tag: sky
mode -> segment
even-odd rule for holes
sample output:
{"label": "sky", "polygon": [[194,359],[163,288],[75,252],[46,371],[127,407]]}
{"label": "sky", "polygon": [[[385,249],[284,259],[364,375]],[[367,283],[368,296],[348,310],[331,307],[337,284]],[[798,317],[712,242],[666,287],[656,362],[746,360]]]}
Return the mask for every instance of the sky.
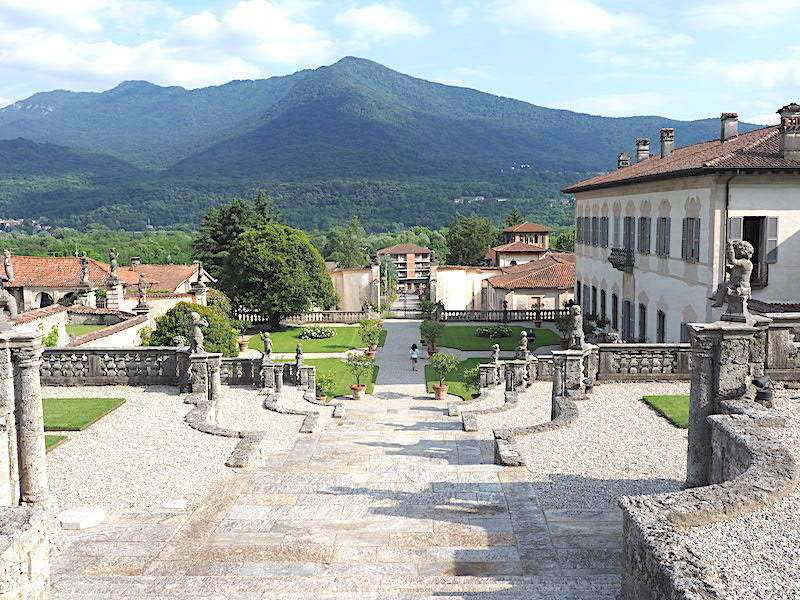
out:
{"label": "sky", "polygon": [[787,102],[800,100],[800,41],[796,34],[800,16],[800,0],[775,0],[767,5],[750,0],[654,0],[624,3],[592,0],[421,0],[388,2],[292,0],[0,0],[0,107],[48,90],[103,91],[129,79],[143,79],[158,84],[197,88],[238,79],[262,78],[330,64],[347,55],[369,58],[401,72],[445,84],[469,87],[545,106],[611,116],[658,115],[681,119],[716,117],[722,112],[738,112],[742,121],[775,124],[775,111]]}

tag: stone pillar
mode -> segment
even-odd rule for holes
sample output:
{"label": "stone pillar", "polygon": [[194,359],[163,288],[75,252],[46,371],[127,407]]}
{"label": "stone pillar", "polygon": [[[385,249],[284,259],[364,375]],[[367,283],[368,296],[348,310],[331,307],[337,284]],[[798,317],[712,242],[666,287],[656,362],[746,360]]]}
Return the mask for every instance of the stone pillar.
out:
{"label": "stone pillar", "polygon": [[106,296],[106,307],[113,310],[122,310],[124,295],[123,280],[118,277],[111,277],[106,282],[107,293]]}
{"label": "stone pillar", "polygon": [[208,355],[204,353],[196,353],[189,356],[189,391],[194,394],[199,394],[208,395],[209,388],[208,365]]}
{"label": "stone pillar", "polygon": [[222,354],[218,354],[209,354],[207,363],[208,367],[209,385],[209,400],[215,403],[219,401],[221,394],[221,372]]}
{"label": "stone pillar", "polygon": [[282,390],[283,384],[283,376],[284,372],[283,367],[281,364],[273,366],[274,380],[274,391],[279,394]]}
{"label": "stone pillar", "polygon": [[10,343],[12,350],[12,363],[14,367],[14,380],[18,442],[20,497],[21,502],[31,504],[46,503],[50,498],[47,481],[43,419],[43,411],[40,382],[40,371],[42,348],[40,341],[41,334],[19,333],[12,336]]}
{"label": "stone pillar", "polygon": [[91,308],[96,308],[96,298],[95,289],[89,284],[79,284],[76,289],[77,297],[76,304]]}
{"label": "stone pillar", "polygon": [[553,365],[554,370],[553,377],[554,386],[553,393],[559,396],[568,396],[574,398],[585,398],[585,386],[583,381],[587,374],[587,365],[592,355],[593,345],[584,350],[569,350],[553,351],[554,360]]}
{"label": "stone pillar", "polygon": [[750,324],[718,321],[708,324],[689,324],[692,346],[691,383],[688,435],[687,470],[686,487],[704,486],[710,484],[710,469],[712,452],[711,433],[708,416],[721,413],[720,403],[727,400],[735,400],[752,393],[751,377],[763,371],[763,358],[764,329],[770,320],[762,317],[753,317]]}
{"label": "stone pillar", "polygon": [[13,377],[14,377],[10,351],[8,347],[8,336],[4,335],[0,341],[0,506],[16,506],[19,502],[19,489],[17,435],[14,409],[15,403]]}
{"label": "stone pillar", "polygon": [[195,281],[190,284],[190,292],[193,296],[193,302],[197,304],[207,305],[207,291],[208,289],[206,285],[200,281]]}
{"label": "stone pillar", "polygon": [[140,303],[134,307],[133,312],[138,316],[145,316],[149,315],[150,309],[149,304],[145,303]]}
{"label": "stone pillar", "polygon": [[266,388],[274,388],[275,376],[275,371],[273,363],[265,357],[267,356],[262,353],[261,368],[261,387]]}
{"label": "stone pillar", "polygon": [[185,393],[189,391],[190,381],[189,382],[190,360],[190,350],[187,348],[178,348],[176,351],[177,375],[179,386],[179,393]]}

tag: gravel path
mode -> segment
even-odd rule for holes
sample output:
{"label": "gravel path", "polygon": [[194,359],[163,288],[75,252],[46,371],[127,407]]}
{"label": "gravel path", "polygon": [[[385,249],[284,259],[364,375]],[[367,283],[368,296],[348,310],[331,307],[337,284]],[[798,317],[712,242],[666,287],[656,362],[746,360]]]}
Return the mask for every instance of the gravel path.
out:
{"label": "gravel path", "polygon": [[[173,387],[88,386],[84,387],[43,387],[43,397],[117,397],[127,399],[124,404],[83,431],[65,433],[70,439],[47,454],[49,483],[60,509],[90,505],[113,510],[154,508],[180,498],[193,504],[203,498],[217,482],[235,473],[223,464],[239,440],[208,435],[191,429],[184,421],[184,416],[192,407],[184,403]],[[261,407],[262,398],[252,389],[223,386],[220,419],[222,426],[238,429],[267,429],[275,432],[275,451],[291,447],[303,418],[270,413]]]}
{"label": "gravel path", "polygon": [[[780,600],[800,598],[800,489],[768,509],[748,514],[733,520],[694,528],[686,532],[685,538],[691,549],[716,567],[722,579],[728,586],[728,599],[733,600]],[[788,427],[770,429],[774,437],[781,440],[800,462],[800,401],[797,390],[775,390],[776,409],[789,419]]]}
{"label": "gravel path", "polygon": [[515,408],[505,412],[482,415],[478,415],[478,425],[480,430],[490,431],[496,428],[507,427],[522,427],[539,424],[550,420],[551,410],[551,404],[552,382],[546,381],[536,381],[526,391],[520,394]]}
{"label": "gravel path", "polygon": [[622,383],[597,386],[589,400],[578,402],[579,416],[577,423],[560,430],[517,437],[517,443],[536,487],[540,505],[546,508],[615,508],[617,497],[624,495],[648,494],[679,490],[685,478],[687,443],[686,431],[676,428],[641,401],[642,395],[661,394],[689,394],[689,382],[664,383]]}

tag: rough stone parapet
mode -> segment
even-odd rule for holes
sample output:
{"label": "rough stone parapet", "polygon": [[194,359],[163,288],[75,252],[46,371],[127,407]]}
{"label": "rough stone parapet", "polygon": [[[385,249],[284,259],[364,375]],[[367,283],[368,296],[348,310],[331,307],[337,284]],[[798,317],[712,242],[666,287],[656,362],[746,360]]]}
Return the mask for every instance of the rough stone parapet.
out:
{"label": "rough stone parapet", "polygon": [[466,412],[462,414],[462,426],[464,431],[478,431],[478,427],[477,418],[472,412]]}
{"label": "rough stone parapet", "polygon": [[53,533],[58,527],[55,516],[49,508],[29,506],[16,506],[14,507],[0,507],[0,598],[11,600],[43,600],[50,597],[50,570],[49,557],[53,550],[52,543]]}
{"label": "rough stone parapet", "polygon": [[599,344],[599,364],[596,378],[600,381],[685,380],[690,379],[689,366],[689,359],[691,352],[691,344],[650,344],[627,343],[623,344]]}
{"label": "rough stone parapet", "polygon": [[699,559],[681,538],[680,531],[685,528],[726,520],[767,507],[794,491],[800,480],[795,459],[784,445],[770,436],[769,426],[781,426],[783,420],[780,416],[751,402],[728,402],[722,407],[733,414],[713,415],[708,418],[712,433],[712,485],[652,496],[622,497],[619,502],[624,518],[622,600],[698,599],[721,599],[729,597],[713,566]]}

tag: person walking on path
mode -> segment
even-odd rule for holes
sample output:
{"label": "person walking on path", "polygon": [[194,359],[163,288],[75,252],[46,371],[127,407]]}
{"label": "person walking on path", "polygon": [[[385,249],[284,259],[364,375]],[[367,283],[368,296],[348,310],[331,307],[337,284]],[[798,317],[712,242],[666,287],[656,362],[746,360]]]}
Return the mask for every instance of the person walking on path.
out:
{"label": "person walking on path", "polygon": [[411,370],[416,371],[416,367],[419,357],[419,353],[418,348],[416,344],[412,344],[410,352]]}

